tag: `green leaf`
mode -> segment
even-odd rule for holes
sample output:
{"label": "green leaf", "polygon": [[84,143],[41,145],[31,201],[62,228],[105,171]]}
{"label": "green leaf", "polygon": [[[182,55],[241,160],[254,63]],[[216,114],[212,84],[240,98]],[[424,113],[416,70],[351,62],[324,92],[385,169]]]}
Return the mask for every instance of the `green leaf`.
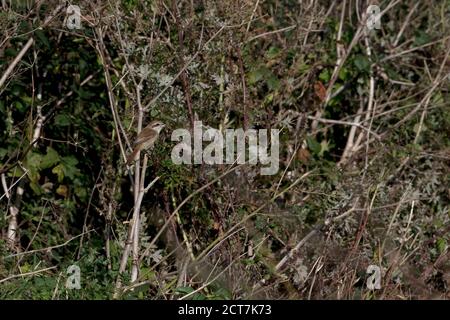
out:
{"label": "green leaf", "polygon": [[8,152],[8,150],[4,148],[0,148],[0,159],[2,159]]}
{"label": "green leaf", "polygon": [[343,69],[342,67],[339,73],[339,79],[345,81],[348,77],[349,73],[348,68],[347,70],[344,66]]}
{"label": "green leaf", "polygon": [[54,122],[55,120],[55,125],[60,126],[62,127],[67,126],[71,124],[71,120],[69,116],[64,114],[60,114],[56,116]]}
{"label": "green leaf", "polygon": [[445,251],[447,246],[447,242],[445,238],[439,238],[437,241],[437,249],[440,254],[441,254]]}
{"label": "green leaf", "polygon": [[269,59],[273,59],[277,57],[281,51],[279,48],[275,47],[271,46],[273,47],[270,47],[268,51],[266,53],[267,58]]}
{"label": "green leaf", "polygon": [[197,293],[195,295],[194,293],[192,300],[206,300],[206,298],[203,294]]}
{"label": "green leaf", "polygon": [[60,164],[58,165],[52,169],[52,173],[56,174],[58,178],[58,182],[62,182],[64,178],[64,168],[62,164]]}
{"label": "green leaf", "polygon": [[357,55],[354,60],[354,63],[356,67],[359,71],[365,71],[369,72],[370,64],[370,63],[366,56],[362,55]]}
{"label": "green leaf", "polygon": [[159,115],[159,111],[154,108],[154,110],[153,108],[150,112],[151,117],[154,118],[158,116]]}
{"label": "green leaf", "polygon": [[35,33],[41,42],[45,44],[44,45],[48,48],[50,48],[50,44],[47,38],[42,30],[38,29],[35,32]]}
{"label": "green leaf", "polygon": [[179,287],[175,289],[176,294],[177,293],[184,294],[188,294],[194,291],[194,289],[190,287]]}
{"label": "green leaf", "polygon": [[64,175],[68,177],[70,179],[74,179],[76,174],[80,171],[79,170],[76,166],[78,164],[78,160],[75,157],[71,156],[66,156],[68,157],[63,157],[61,160],[62,167],[64,171]]}
{"label": "green leaf", "polygon": [[23,86],[19,85],[14,85],[12,88],[11,93],[16,96],[18,96],[18,97],[22,95],[25,90],[25,88]]}
{"label": "green leaf", "polygon": [[18,111],[23,112],[25,109],[24,105],[19,101],[15,101],[15,107]]}
{"label": "green leaf", "polygon": [[8,176],[11,177],[19,178],[20,177],[24,174],[24,172],[21,167],[17,166],[14,169],[9,171]]}
{"label": "green leaf", "polygon": [[7,48],[6,50],[5,48],[4,54],[5,52],[5,56],[7,56],[12,57],[17,56],[18,52],[15,49],[11,48]]}
{"label": "green leaf", "polygon": [[321,145],[312,137],[307,137],[307,143],[310,150],[316,155],[318,155],[320,153],[321,149]]}
{"label": "green leaf", "polygon": [[225,288],[221,287],[214,292],[214,295],[219,299],[226,299],[224,300],[231,299],[232,297],[232,295],[230,291]]}
{"label": "green leaf", "polygon": [[86,188],[77,186],[76,188],[75,186],[75,193],[78,198],[82,200],[87,200],[87,193]]}
{"label": "green leaf", "polygon": [[264,66],[261,66],[253,70],[249,73],[249,82],[250,84],[254,84],[258,82],[267,76],[270,72],[268,68]]}
{"label": "green leaf", "polygon": [[298,71],[300,75],[302,75],[308,72],[311,68],[311,66],[306,63],[299,63],[298,67]]}
{"label": "green leaf", "polygon": [[271,75],[267,80],[267,84],[270,90],[274,91],[279,89],[280,87],[280,82],[278,78],[274,75]]}
{"label": "green leaf", "polygon": [[330,150],[330,146],[328,141],[327,140],[323,140],[322,142],[321,140],[320,147],[320,152],[318,154],[321,158],[324,154],[324,153],[329,151]]}
{"label": "green leaf", "polygon": [[47,151],[46,155],[43,156],[41,160],[40,166],[42,169],[46,169],[51,167],[55,165],[59,160],[59,156],[57,152],[52,148],[51,147],[47,147]]}
{"label": "green leaf", "polygon": [[329,71],[328,69],[324,69],[324,71],[323,69],[319,76],[319,79],[323,81],[321,82],[327,83],[330,79],[331,76]]}
{"label": "green leaf", "polygon": [[431,42],[431,38],[425,31],[421,30],[422,31],[418,31],[415,37],[415,45],[420,46],[425,44]]}
{"label": "green leaf", "polygon": [[40,167],[41,162],[42,158],[42,155],[36,152],[29,152],[26,157],[26,165],[30,170],[35,169],[39,169]]}
{"label": "green leaf", "polygon": [[40,195],[43,193],[43,189],[41,187],[37,182],[31,181],[30,180],[30,184],[29,184],[31,189],[32,189],[35,194],[39,196]]}
{"label": "green leaf", "polygon": [[27,105],[32,105],[33,101],[33,98],[29,96],[23,95],[22,97],[21,95],[22,102],[23,102]]}
{"label": "green leaf", "polygon": [[67,156],[62,158],[62,162],[66,164],[68,166],[74,167],[75,166],[78,164],[78,160],[73,156]]}

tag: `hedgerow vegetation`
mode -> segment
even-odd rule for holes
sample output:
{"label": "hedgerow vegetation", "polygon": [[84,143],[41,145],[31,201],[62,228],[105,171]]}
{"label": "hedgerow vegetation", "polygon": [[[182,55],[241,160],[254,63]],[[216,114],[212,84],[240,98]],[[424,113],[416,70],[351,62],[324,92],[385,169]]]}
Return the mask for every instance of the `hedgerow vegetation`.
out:
{"label": "hedgerow vegetation", "polygon": [[[445,299],[450,297],[450,1],[251,0],[211,1],[132,0],[70,1],[80,7],[82,29],[69,29],[66,1],[2,1],[0,16],[0,209],[0,299]],[[276,175],[260,175],[260,165],[175,165],[171,159],[171,132],[178,128],[191,129],[194,120],[216,129],[280,129],[280,168]],[[129,168],[124,161],[140,128],[156,118],[166,124],[154,149]],[[379,6],[383,14],[378,29],[368,30],[366,10],[371,3]],[[380,289],[372,290],[366,286],[368,265],[380,267]],[[70,288],[72,264],[80,268],[80,289]]]}

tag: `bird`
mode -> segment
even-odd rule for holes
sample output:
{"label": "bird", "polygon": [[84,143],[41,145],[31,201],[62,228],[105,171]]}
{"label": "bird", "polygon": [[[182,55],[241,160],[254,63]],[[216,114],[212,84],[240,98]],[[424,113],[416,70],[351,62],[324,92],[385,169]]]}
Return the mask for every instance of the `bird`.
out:
{"label": "bird", "polygon": [[160,120],[156,120],[151,122],[139,133],[134,142],[134,148],[132,152],[128,155],[127,160],[127,165],[130,165],[133,161],[137,160],[136,157],[138,152],[145,150],[152,149],[158,138],[161,131],[165,126]]}

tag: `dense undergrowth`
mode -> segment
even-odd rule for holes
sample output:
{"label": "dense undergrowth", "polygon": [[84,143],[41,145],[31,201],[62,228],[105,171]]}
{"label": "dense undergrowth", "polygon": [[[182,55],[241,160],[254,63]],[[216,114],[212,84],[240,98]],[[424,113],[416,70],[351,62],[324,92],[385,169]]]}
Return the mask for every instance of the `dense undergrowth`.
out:
{"label": "dense undergrowth", "polygon": [[[367,32],[364,21],[367,1],[335,1],[176,1],[117,0],[111,1],[72,1],[81,7],[83,29],[68,30],[64,23],[65,8],[53,13],[60,1],[18,2],[0,10],[0,68],[2,76],[31,36],[34,41],[0,90],[0,171],[2,178],[0,229],[0,297],[15,299],[150,299],[424,299],[449,298],[450,274],[450,97],[450,1],[378,1],[381,10],[386,10],[379,28]],[[171,132],[177,128],[188,128],[195,119],[212,128],[280,128],[280,169],[276,175],[262,176],[259,166],[245,165],[229,171],[230,165],[175,165],[171,160]],[[134,210],[133,170],[127,171],[117,137],[126,149],[135,138],[140,105],[146,107],[144,125],[155,118],[167,123],[159,142],[150,155],[145,184],[159,177],[142,199],[139,224],[139,270],[137,280],[131,282],[131,255],[124,272],[118,272]],[[381,289],[369,290],[366,285],[369,264],[381,269]],[[81,289],[66,287],[71,264],[80,267]],[[15,243],[8,241],[12,205],[18,209]],[[31,142],[42,119],[38,141]]]}

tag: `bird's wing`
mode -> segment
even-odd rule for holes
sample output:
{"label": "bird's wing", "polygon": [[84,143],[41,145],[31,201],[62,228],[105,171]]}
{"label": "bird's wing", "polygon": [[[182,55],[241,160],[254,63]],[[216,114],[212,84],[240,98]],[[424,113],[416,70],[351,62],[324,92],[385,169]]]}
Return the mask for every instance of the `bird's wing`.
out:
{"label": "bird's wing", "polygon": [[151,139],[156,133],[151,129],[144,128],[141,132],[137,137],[134,143],[134,145],[138,145],[147,141]]}

